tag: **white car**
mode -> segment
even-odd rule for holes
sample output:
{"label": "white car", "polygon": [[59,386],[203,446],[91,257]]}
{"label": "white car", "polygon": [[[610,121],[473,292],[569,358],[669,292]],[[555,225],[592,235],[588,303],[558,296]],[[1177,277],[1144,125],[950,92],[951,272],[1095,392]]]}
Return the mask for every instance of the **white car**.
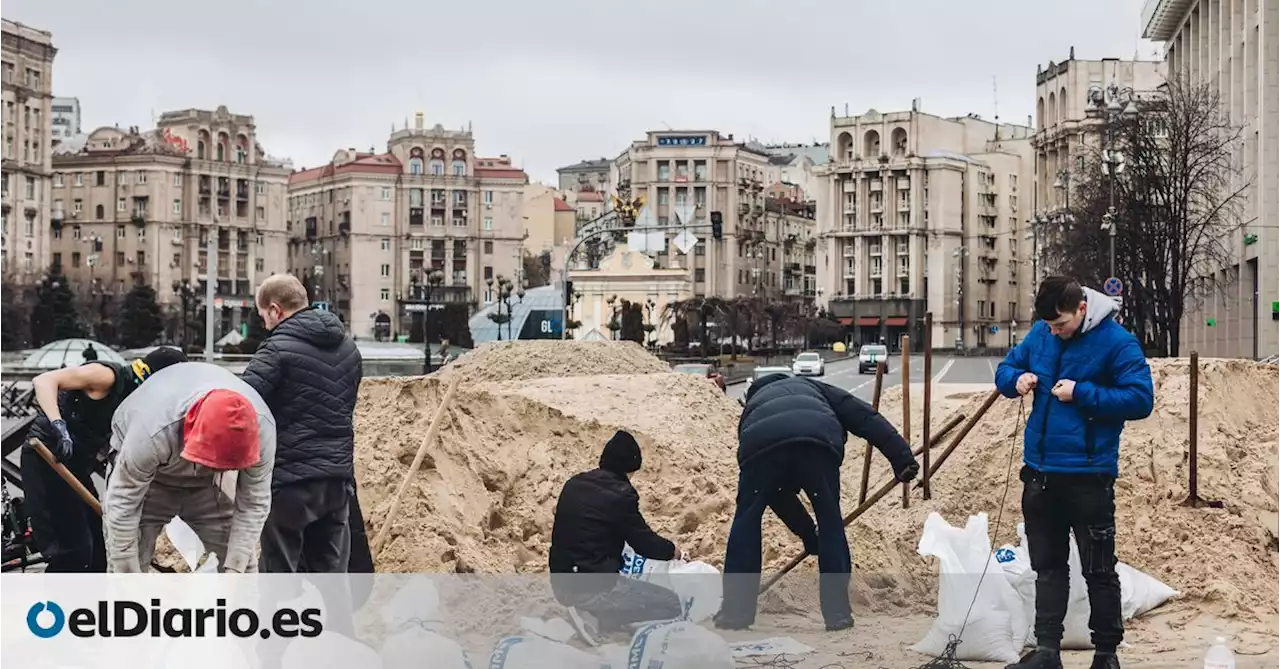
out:
{"label": "white car", "polygon": [[863,344],[859,350],[859,373],[862,374],[875,371],[877,363],[884,363],[886,374],[889,370],[889,357],[887,347],[883,345],[873,344]]}
{"label": "white car", "polygon": [[815,352],[802,352],[795,357],[792,366],[792,372],[797,376],[825,376],[825,366],[824,362],[819,354]]}
{"label": "white car", "polygon": [[782,366],[768,366],[766,367],[758,367],[753,370],[752,377],[749,378],[744,388],[744,393],[749,390],[753,382],[765,376],[773,374],[783,374],[791,377],[794,374],[790,368]]}

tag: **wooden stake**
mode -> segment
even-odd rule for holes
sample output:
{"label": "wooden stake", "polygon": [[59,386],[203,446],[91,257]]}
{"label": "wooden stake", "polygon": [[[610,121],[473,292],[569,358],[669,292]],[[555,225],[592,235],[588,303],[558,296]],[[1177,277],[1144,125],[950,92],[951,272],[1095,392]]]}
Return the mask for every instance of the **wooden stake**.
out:
{"label": "wooden stake", "polygon": [[[911,443],[910,379],[910,337],[906,333],[900,336],[902,388],[902,394],[903,428],[902,435],[907,444]],[[902,505],[904,509],[909,508],[909,500],[910,486],[909,482],[904,482],[902,486]]]}
{"label": "wooden stake", "polygon": [[924,356],[923,423],[922,428],[923,460],[922,464],[923,482],[923,499],[928,500],[932,499],[928,472],[930,463],[932,380],[932,312],[925,312],[925,328],[923,340],[924,348]]}
{"label": "wooden stake", "polygon": [[378,555],[389,533],[391,526],[394,521],[404,495],[412,480],[425,458],[428,446],[433,442],[438,432],[444,415],[451,404],[462,375],[454,372],[449,386],[441,402],[438,406],[426,434],[423,438],[413,461],[394,497],[383,524],[371,547],[374,558]]}
{"label": "wooden stake", "polygon": [[1001,395],[998,389],[993,388],[988,394],[983,403],[975,414],[968,419],[959,432],[942,452],[937,461],[933,463],[926,475],[931,478],[960,443],[976,425]]}
{"label": "wooden stake", "polygon": [[1190,377],[1189,400],[1190,405],[1189,422],[1189,495],[1182,505],[1196,508],[1204,507],[1215,508],[1223,508],[1224,502],[1215,500],[1211,501],[1201,499],[1198,494],[1198,352],[1192,351],[1190,355],[1190,366],[1189,373]]}
{"label": "wooden stake", "polygon": [[29,440],[29,444],[37,453],[77,494],[80,498],[94,510],[97,515],[101,517],[103,513],[100,502],[62,463],[58,462],[51,452],[38,438],[33,437]]}
{"label": "wooden stake", "polygon": [[[866,499],[869,483],[869,471],[872,460],[872,452],[873,446],[868,442],[865,446],[862,472],[860,484],[859,499],[860,504]],[[881,361],[876,364],[876,374],[873,395],[872,408],[878,412],[880,403],[883,377],[885,370],[885,362]]]}

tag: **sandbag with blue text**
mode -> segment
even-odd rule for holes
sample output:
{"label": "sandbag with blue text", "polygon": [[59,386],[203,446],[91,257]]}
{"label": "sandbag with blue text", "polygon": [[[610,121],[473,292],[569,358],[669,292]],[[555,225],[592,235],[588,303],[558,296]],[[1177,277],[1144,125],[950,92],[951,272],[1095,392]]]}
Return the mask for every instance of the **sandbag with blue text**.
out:
{"label": "sandbag with blue text", "polygon": [[626,669],[734,669],[735,663],[732,653],[726,641],[714,632],[687,621],[677,622],[654,623],[640,628],[633,637]]}

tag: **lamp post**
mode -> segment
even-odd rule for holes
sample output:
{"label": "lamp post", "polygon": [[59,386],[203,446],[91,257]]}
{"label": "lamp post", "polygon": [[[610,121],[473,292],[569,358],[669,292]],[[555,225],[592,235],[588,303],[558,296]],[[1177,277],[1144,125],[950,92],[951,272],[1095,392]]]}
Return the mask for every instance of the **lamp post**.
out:
{"label": "lamp post", "polygon": [[656,303],[652,298],[648,298],[645,303],[646,309],[646,326],[647,331],[646,338],[647,345],[650,350],[654,349],[656,345],[656,329],[653,324],[652,312],[656,305]]}
{"label": "lamp post", "polygon": [[[500,275],[496,279],[497,287],[496,298],[497,318],[493,319],[498,327],[498,340],[502,341],[502,329],[504,310],[505,306],[505,321],[508,325],[507,330],[509,339],[513,339],[511,325],[511,308],[510,299],[514,286],[511,280]],[[518,299],[522,302],[525,290],[521,286],[516,293]],[[492,292],[496,280],[492,278],[485,281]]]}
{"label": "lamp post", "polygon": [[195,288],[189,280],[176,280],[172,282],[171,287],[175,295],[179,298],[181,311],[180,322],[180,340],[184,351],[186,351],[189,344],[188,337],[188,315],[191,310],[195,295]]}
{"label": "lamp post", "polygon": [[433,371],[430,341],[429,321],[434,289],[443,284],[444,280],[444,272],[438,269],[427,270],[423,268],[424,279],[422,283],[422,288],[424,300],[423,323],[424,353],[424,374],[429,374]]}
{"label": "lamp post", "polygon": [[1095,85],[1089,89],[1087,103],[1087,112],[1090,117],[1102,120],[1104,124],[1104,146],[1103,167],[1108,176],[1109,206],[1103,217],[1102,228],[1108,232],[1109,240],[1109,276],[1116,276],[1115,264],[1116,224],[1115,187],[1116,175],[1124,170],[1124,155],[1115,149],[1115,129],[1119,121],[1135,119],[1139,115],[1134,88],[1118,86],[1114,81],[1105,88]]}

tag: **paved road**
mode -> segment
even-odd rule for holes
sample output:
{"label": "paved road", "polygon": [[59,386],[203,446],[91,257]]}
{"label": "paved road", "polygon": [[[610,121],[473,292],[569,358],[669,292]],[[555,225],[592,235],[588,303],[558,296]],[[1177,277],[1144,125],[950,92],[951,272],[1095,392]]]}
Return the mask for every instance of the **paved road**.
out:
{"label": "paved road", "polygon": [[[995,368],[1002,358],[934,356],[933,361],[933,383],[988,384],[993,382]],[[856,358],[828,363],[825,377],[818,377],[823,381],[847,390],[865,401],[871,402],[874,388],[874,373],[859,374]],[[889,372],[884,379],[884,388],[900,385],[902,377],[900,357],[895,357],[890,361]],[[923,358],[916,354],[911,361],[909,377],[912,383],[923,383]],[[729,386],[728,394],[735,399],[744,395],[747,383],[743,382]]]}

